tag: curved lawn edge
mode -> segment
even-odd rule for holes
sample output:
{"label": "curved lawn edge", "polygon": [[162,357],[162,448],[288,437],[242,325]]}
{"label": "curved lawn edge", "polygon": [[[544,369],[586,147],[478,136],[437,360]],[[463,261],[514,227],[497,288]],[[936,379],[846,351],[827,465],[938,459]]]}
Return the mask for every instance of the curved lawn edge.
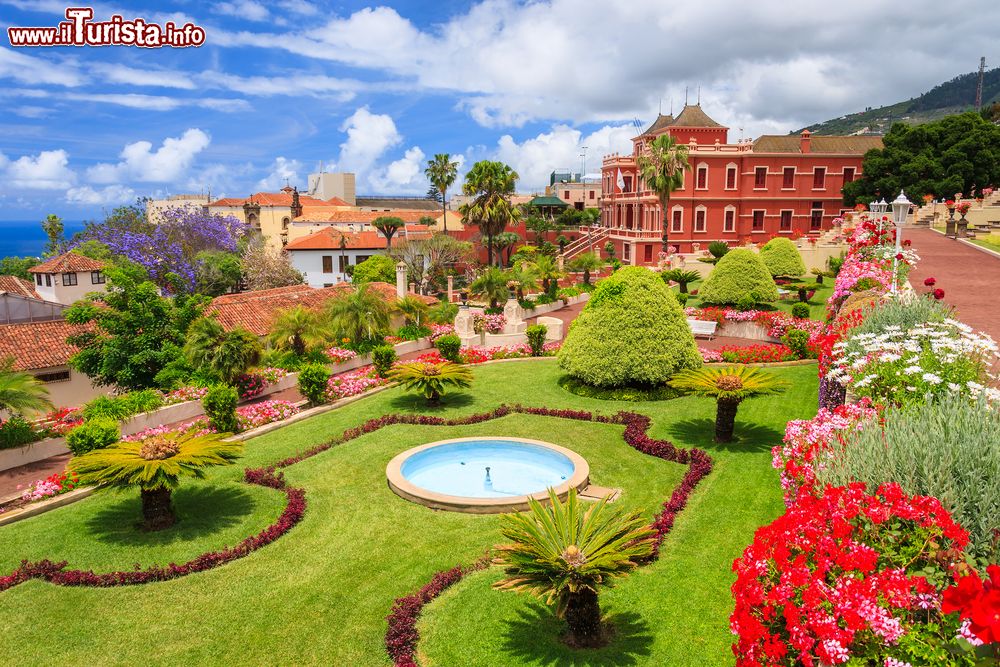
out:
{"label": "curved lawn edge", "polygon": [[[515,406],[502,406],[492,413],[498,417],[513,413],[528,414],[613,424],[625,425],[623,438],[626,443],[642,453],[669,461],[688,465],[689,469],[653,521],[651,527],[655,532],[653,553],[646,562],[651,562],[658,558],[661,545],[673,526],[677,515],[684,509],[691,494],[699,482],[711,472],[713,463],[707,452],[696,448],[688,449],[678,448],[669,441],[650,438],[647,433],[653,419],[645,415],[624,411],[608,416],[582,411]],[[434,574],[430,581],[415,593],[395,600],[389,616],[385,640],[386,651],[396,667],[419,667],[415,661],[416,648],[420,638],[416,625],[424,607],[467,574],[484,569],[489,563],[488,555],[469,566],[459,566]],[[484,415],[473,415],[467,420],[475,420]]]}

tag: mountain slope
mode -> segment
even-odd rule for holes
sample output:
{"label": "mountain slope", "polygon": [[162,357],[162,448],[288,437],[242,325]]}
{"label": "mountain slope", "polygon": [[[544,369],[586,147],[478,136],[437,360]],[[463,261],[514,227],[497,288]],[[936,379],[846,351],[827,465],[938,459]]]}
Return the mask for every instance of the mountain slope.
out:
{"label": "mountain slope", "polygon": [[[819,134],[840,135],[867,133],[885,133],[894,122],[902,121],[913,124],[928,122],[952,114],[969,110],[974,106],[978,76],[978,71],[961,75],[937,86],[916,98],[890,105],[847,115],[803,128]],[[983,107],[995,102],[1000,102],[1000,67],[985,72],[983,87]]]}

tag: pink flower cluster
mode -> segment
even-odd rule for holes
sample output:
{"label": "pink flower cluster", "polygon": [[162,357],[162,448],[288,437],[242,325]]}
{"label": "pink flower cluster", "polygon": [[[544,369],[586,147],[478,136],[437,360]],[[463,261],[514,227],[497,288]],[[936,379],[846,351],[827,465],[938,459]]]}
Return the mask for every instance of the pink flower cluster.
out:
{"label": "pink flower cluster", "polygon": [[[459,358],[462,363],[469,364],[477,364],[495,360],[519,358],[527,358],[532,356],[530,345],[525,343],[516,345],[486,347],[478,346],[462,347],[459,352]],[[439,363],[446,360],[441,356],[439,351],[435,349],[419,356],[418,361],[425,363]],[[543,345],[543,356],[554,356],[561,346],[561,341],[550,341]]]}
{"label": "pink flower cluster", "polygon": [[253,371],[262,378],[267,385],[271,385],[275,384],[288,375],[288,371],[282,368],[272,367],[263,368]]}
{"label": "pink flower cluster", "polygon": [[336,364],[343,363],[356,357],[358,355],[355,351],[334,346],[329,348],[325,351],[326,356],[330,359],[331,362]]}
{"label": "pink flower cluster", "polygon": [[122,442],[140,442],[154,436],[158,436],[170,433],[189,433],[197,436],[210,434],[215,431],[208,426],[207,418],[202,417],[185,423],[166,425],[161,425],[144,429],[133,434],[122,437]]}
{"label": "pink flower cluster", "polygon": [[357,395],[376,387],[388,384],[389,380],[379,377],[372,366],[367,366],[357,370],[332,376],[327,381],[327,401],[332,402],[344,398]]}
{"label": "pink flower cluster", "polygon": [[506,324],[506,320],[504,314],[480,314],[478,313],[473,316],[474,331],[478,333],[486,332],[487,333],[500,333]]}
{"label": "pink flower cluster", "polygon": [[445,335],[449,335],[455,332],[454,326],[451,324],[434,324],[430,326],[431,332],[429,339],[432,344],[439,338]]}
{"label": "pink flower cluster", "polygon": [[74,472],[67,472],[65,471],[52,474],[48,478],[38,480],[29,486],[21,496],[22,500],[28,502],[36,501],[64,493],[75,489],[78,484],[78,475]]}
{"label": "pink flower cluster", "polygon": [[892,283],[892,271],[875,262],[861,259],[849,254],[835,280],[834,291],[830,299],[835,300],[843,298],[850,294],[858,285],[862,281],[868,280],[873,283],[873,287],[882,291],[887,291]]}
{"label": "pink flower cluster", "polygon": [[742,310],[712,307],[704,308],[687,307],[684,314],[689,318],[707,321],[714,321],[721,326],[725,321],[736,322],[747,322],[757,324],[768,329],[767,334],[774,338],[780,338],[792,328],[806,331],[812,335],[820,333],[824,330],[824,324],[820,321],[808,319],[797,319],[783,311]]}
{"label": "pink flower cluster", "polygon": [[164,406],[199,400],[204,397],[208,390],[206,387],[186,386],[164,394],[163,401]]}
{"label": "pink flower cluster", "polygon": [[714,350],[709,350],[702,348],[698,348],[704,363],[719,363],[724,361],[721,353]]}
{"label": "pink flower cluster", "polygon": [[284,420],[298,413],[300,409],[289,401],[281,400],[269,400],[237,408],[236,412],[240,431],[244,431],[271,423]]}

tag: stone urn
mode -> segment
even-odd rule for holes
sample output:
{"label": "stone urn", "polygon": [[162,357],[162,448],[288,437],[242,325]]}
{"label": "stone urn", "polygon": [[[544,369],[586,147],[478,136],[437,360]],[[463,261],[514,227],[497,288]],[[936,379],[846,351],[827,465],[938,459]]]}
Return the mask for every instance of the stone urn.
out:
{"label": "stone urn", "polygon": [[954,218],[955,213],[955,209],[953,207],[948,209],[948,218],[946,222],[946,227],[945,236],[952,238],[956,238],[956,222]]}
{"label": "stone urn", "polygon": [[957,230],[957,238],[968,238],[968,222],[964,213],[960,217],[956,224]]}
{"label": "stone urn", "polygon": [[701,246],[702,245],[698,242],[693,242],[695,243],[692,243],[693,252],[696,253],[700,250]]}

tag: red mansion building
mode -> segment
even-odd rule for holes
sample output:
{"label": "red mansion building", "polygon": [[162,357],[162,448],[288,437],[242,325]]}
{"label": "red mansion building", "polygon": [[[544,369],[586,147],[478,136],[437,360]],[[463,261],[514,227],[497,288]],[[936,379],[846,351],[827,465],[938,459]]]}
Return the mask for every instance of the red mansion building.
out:
{"label": "red mansion building", "polygon": [[683,186],[672,193],[669,205],[669,244],[684,252],[693,251],[692,243],[700,243],[702,249],[715,240],[727,241],[732,245],[766,240],[777,235],[799,236],[826,230],[843,210],[841,187],[861,175],[863,153],[882,146],[881,136],[819,136],[805,131],[800,135],[767,135],[750,142],[728,143],[728,128],[712,120],[698,105],[687,105],[676,118],[661,114],[647,130],[633,139],[632,155],[611,155],[603,158],[601,219],[618,257],[628,264],[655,264],[661,248],[661,214],[657,196],[638,177],[636,159],[648,141],[665,133],[688,145],[690,170],[685,172]]}

